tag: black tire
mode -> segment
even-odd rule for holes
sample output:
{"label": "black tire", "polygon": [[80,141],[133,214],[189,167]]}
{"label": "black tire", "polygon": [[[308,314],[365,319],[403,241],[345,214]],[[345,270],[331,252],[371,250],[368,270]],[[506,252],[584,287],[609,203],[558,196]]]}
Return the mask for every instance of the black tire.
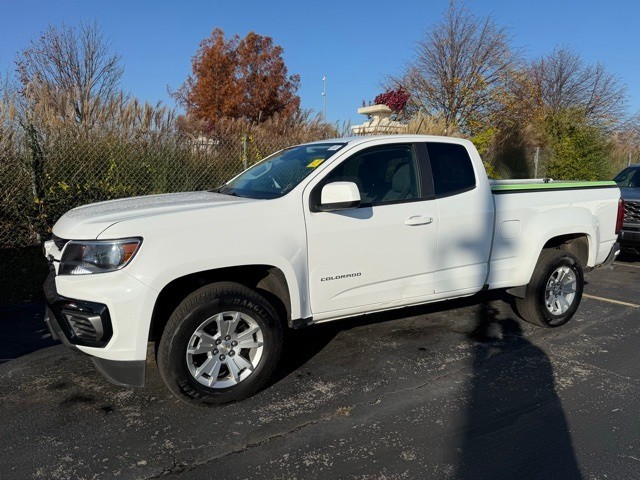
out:
{"label": "black tire", "polygon": [[[170,391],[182,399],[191,403],[208,404],[221,404],[241,400],[252,395],[260,389],[272,374],[281,356],[283,340],[283,327],[274,309],[267,300],[256,292],[240,284],[228,282],[221,282],[203,286],[186,297],[175,310],[168,321],[158,345],[157,360],[160,375]],[[238,312],[259,326],[262,337],[261,357],[245,379],[234,385],[221,388],[213,388],[203,384],[191,373],[188,361],[187,350],[196,330],[213,317],[224,312]],[[223,365],[222,374],[226,371],[231,379],[231,370]],[[228,357],[236,352],[227,352]]]}
{"label": "black tire", "polygon": [[[541,252],[530,282],[526,287],[525,298],[516,298],[516,309],[520,317],[528,322],[542,327],[551,328],[562,326],[568,322],[575,313],[581,301],[584,285],[584,277],[582,268],[576,257],[564,251],[555,249],[546,249]],[[547,305],[546,293],[547,285],[554,273],[561,267],[568,267],[575,276],[575,294],[569,304],[569,308],[561,313],[554,314]]]}

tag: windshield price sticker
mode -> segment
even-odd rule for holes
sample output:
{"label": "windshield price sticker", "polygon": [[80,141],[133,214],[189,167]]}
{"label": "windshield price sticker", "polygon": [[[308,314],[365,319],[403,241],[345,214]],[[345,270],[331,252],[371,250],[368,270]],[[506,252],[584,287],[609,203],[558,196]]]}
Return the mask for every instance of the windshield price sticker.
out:
{"label": "windshield price sticker", "polygon": [[314,160],[307,165],[307,168],[314,168],[318,167],[321,163],[323,163],[325,159],[323,158],[318,158]]}

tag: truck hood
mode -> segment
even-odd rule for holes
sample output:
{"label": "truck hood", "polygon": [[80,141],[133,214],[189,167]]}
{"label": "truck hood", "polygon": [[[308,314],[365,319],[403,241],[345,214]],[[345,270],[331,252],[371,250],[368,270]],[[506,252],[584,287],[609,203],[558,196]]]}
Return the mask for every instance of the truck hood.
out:
{"label": "truck hood", "polygon": [[54,226],[53,233],[60,238],[69,239],[95,239],[107,228],[119,222],[132,219],[221,206],[233,203],[255,201],[251,199],[235,197],[207,191],[198,192],[176,193],[144,196],[120,199],[91,204],[75,208],[64,214]]}
{"label": "truck hood", "polygon": [[626,201],[640,201],[640,188],[630,188],[622,187],[624,188],[620,188],[621,192],[621,198]]}

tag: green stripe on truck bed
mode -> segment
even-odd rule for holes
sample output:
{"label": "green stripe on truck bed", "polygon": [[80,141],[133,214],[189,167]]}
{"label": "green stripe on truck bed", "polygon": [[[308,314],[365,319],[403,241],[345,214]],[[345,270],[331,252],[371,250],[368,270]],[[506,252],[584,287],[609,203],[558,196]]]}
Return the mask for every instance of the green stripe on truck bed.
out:
{"label": "green stripe on truck bed", "polygon": [[544,190],[557,190],[574,189],[597,188],[617,188],[617,184],[613,181],[592,181],[590,182],[560,182],[538,183],[531,183],[496,185],[491,185],[491,188],[494,193],[505,193],[526,192]]}

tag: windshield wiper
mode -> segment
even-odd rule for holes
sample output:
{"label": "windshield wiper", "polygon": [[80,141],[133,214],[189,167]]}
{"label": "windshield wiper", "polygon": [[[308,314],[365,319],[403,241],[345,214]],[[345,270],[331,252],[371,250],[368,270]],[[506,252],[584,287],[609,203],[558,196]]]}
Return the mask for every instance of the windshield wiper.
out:
{"label": "windshield wiper", "polygon": [[242,195],[239,194],[235,192],[222,192],[222,188],[225,188],[223,187],[219,187],[208,191],[215,193],[219,193],[225,195],[233,196],[242,198]]}

